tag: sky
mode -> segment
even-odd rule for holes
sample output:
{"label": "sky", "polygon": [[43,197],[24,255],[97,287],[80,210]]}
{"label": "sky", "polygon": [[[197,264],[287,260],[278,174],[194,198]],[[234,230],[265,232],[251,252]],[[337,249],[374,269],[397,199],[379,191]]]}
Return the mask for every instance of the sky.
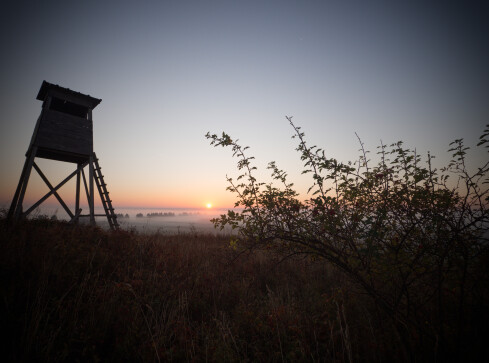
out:
{"label": "sky", "polygon": [[[303,166],[285,116],[290,116],[305,133],[308,141],[325,149],[327,155],[345,161],[357,159],[359,146],[355,133],[359,134],[367,149],[374,151],[381,141],[386,144],[400,140],[421,154],[431,151],[440,165],[446,160],[449,141],[463,137],[469,145],[475,145],[489,119],[489,11],[487,3],[471,1],[232,1],[88,1],[17,1],[5,2],[0,16],[0,207],[8,207],[15,191],[41,105],[36,96],[44,80],[103,100],[93,111],[94,145],[115,207],[204,207],[208,202],[219,208],[232,207],[236,198],[227,190],[226,176],[239,176],[231,150],[211,147],[204,134],[224,131],[250,148],[247,153],[254,156],[259,179],[269,181],[268,162],[273,161],[288,173],[304,199],[311,180],[300,173]],[[38,164],[54,186],[73,170],[75,165],[39,159]],[[35,202],[48,190],[33,170],[24,205]],[[60,194],[72,204],[74,188],[73,183],[61,188]],[[481,162],[487,159],[487,153],[474,150],[472,158]]]}

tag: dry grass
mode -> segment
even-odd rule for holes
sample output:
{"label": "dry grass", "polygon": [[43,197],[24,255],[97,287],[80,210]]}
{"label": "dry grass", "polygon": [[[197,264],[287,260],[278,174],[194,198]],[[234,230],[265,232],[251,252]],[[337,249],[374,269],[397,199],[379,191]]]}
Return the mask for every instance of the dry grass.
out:
{"label": "dry grass", "polygon": [[2,251],[0,256],[1,326],[3,333],[1,355],[9,361],[261,361],[364,361],[411,360],[414,354],[403,349],[393,328],[365,297],[355,291],[341,275],[323,263],[302,259],[280,260],[278,256],[264,252],[239,255],[229,246],[229,237],[197,234],[161,235],[144,235],[123,231],[112,233],[95,228],[42,220],[26,221],[12,229],[0,219],[0,240]]}

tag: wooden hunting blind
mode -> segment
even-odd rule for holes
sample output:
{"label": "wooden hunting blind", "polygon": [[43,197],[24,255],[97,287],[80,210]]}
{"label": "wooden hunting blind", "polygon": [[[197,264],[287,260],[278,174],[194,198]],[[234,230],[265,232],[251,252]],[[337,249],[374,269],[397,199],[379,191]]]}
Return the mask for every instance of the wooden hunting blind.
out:
{"label": "wooden hunting blind", "polygon": [[[80,217],[89,217],[91,223],[95,223],[95,216],[107,216],[111,229],[118,228],[117,220],[96,155],[93,150],[93,132],[92,111],[102,100],[44,81],[36,98],[43,102],[41,113],[37,121],[27,153],[23,170],[8,214],[9,218],[19,219],[26,216],[53,194],[71,218],[71,222],[77,222]],[[77,164],[76,170],[54,188],[35,162],[35,157]],[[24,212],[22,204],[32,168],[37,171],[50,190],[46,195]],[[56,191],[60,188],[76,175],[76,186],[75,209],[73,214]],[[82,177],[89,207],[89,213],[82,216],[80,206],[80,186]],[[94,181],[99,192],[105,213],[97,215],[94,212]],[[88,184],[84,170],[87,165],[89,169]]]}

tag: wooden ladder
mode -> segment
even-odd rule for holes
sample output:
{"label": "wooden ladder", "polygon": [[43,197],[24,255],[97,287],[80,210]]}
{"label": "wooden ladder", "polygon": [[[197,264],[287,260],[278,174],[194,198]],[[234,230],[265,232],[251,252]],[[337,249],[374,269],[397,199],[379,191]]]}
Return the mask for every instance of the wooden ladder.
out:
{"label": "wooden ladder", "polygon": [[109,225],[112,230],[120,228],[117,220],[117,216],[114,212],[114,209],[112,205],[112,202],[109,197],[109,192],[107,191],[106,184],[103,177],[95,152],[93,153],[94,171],[94,177],[102,202],[103,207],[108,220]]}

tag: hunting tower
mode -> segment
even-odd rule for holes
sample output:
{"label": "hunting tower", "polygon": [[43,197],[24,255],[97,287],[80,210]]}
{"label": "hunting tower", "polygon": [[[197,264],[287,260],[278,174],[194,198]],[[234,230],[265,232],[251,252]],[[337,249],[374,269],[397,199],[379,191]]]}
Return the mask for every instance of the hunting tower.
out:
{"label": "hunting tower", "polygon": [[[97,158],[93,150],[93,134],[92,111],[102,100],[43,81],[36,99],[43,102],[41,112],[36,124],[31,141],[26,154],[26,159],[14,197],[8,213],[8,218],[18,219],[26,216],[53,194],[71,218],[71,223],[76,223],[80,217],[89,217],[91,223],[95,224],[95,216],[106,216],[112,230],[119,227]],[[35,157],[76,164],[76,169],[61,182],[54,188],[35,162]],[[48,187],[50,191],[25,211],[23,211],[23,201],[32,168],[36,170]],[[56,191],[76,175],[76,186],[75,209],[73,214]],[[81,214],[80,203],[80,190],[81,178],[83,181],[89,207],[89,214]],[[94,214],[94,182],[98,190],[106,214]],[[85,175],[84,169],[88,165],[88,183]]]}

